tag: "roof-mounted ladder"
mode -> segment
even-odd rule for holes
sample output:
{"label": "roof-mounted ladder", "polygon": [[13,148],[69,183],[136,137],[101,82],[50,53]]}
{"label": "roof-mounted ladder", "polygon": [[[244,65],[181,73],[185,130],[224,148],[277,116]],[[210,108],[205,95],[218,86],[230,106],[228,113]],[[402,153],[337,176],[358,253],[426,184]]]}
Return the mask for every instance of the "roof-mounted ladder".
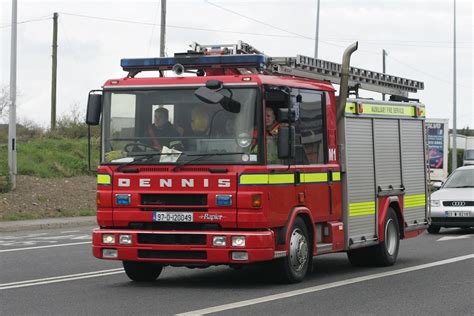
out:
{"label": "roof-mounted ladder", "polygon": [[[270,58],[267,70],[270,73],[327,81],[336,84],[340,84],[341,71],[342,65],[340,64],[323,60],[300,55],[295,58],[291,57]],[[349,86],[353,88],[361,89],[375,92],[407,97],[409,92],[414,93],[424,89],[424,83],[422,82],[372,71],[354,67],[350,67],[349,74]]]}
{"label": "roof-mounted ladder", "polygon": [[[298,55],[295,57],[273,57],[266,56],[267,62],[263,73],[274,75],[284,75],[317,80],[328,81],[334,84],[340,84],[341,71],[342,65],[337,63],[305,56]],[[397,96],[408,97],[408,93],[415,93],[419,90],[424,90],[424,83],[419,81],[404,78],[355,67],[351,67],[349,73],[349,86],[353,89],[360,89]],[[239,40],[237,44],[229,44],[201,45],[195,42],[191,44],[191,48],[196,52],[206,54],[213,54],[213,51],[223,54],[259,54],[263,55],[263,53],[250,45]]]}

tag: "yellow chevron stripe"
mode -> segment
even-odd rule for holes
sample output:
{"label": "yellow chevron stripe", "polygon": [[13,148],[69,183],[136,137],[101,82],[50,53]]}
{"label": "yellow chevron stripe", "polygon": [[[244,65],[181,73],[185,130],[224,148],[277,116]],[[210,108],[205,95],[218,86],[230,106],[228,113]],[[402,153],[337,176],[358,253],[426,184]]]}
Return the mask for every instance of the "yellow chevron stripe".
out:
{"label": "yellow chevron stripe", "polygon": [[269,177],[269,184],[293,184],[294,182],[294,174],[270,174]]}
{"label": "yellow chevron stripe", "polygon": [[111,185],[111,176],[108,174],[97,174],[97,185]]}
{"label": "yellow chevron stripe", "polygon": [[239,183],[244,185],[255,184],[269,184],[269,175],[267,174],[243,174],[241,175],[240,176],[240,181]]}
{"label": "yellow chevron stripe", "polygon": [[300,177],[301,184],[302,183],[307,183],[324,182],[328,182],[328,174],[326,173],[302,173]]}
{"label": "yellow chevron stripe", "polygon": [[349,206],[349,215],[350,217],[357,216],[371,215],[375,214],[375,202],[359,202],[357,203],[351,203]]}
{"label": "yellow chevron stripe", "polygon": [[404,201],[404,207],[407,208],[423,206],[427,205],[426,204],[426,195],[424,194],[419,194],[417,195],[405,196]]}

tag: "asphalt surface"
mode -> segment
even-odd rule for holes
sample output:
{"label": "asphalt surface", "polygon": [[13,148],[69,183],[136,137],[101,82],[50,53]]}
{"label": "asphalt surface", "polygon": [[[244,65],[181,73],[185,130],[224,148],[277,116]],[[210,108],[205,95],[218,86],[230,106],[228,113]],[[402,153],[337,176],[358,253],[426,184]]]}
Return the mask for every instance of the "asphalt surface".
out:
{"label": "asphalt surface", "polygon": [[[92,257],[90,243],[92,226],[31,231],[0,233],[0,315],[131,315],[168,315],[190,312],[195,314],[244,315],[319,315],[401,315],[472,315],[474,308],[474,229],[455,229],[443,230],[437,235],[425,234],[416,238],[402,241],[397,265],[386,268],[355,268],[350,265],[345,254],[334,254],[317,257],[313,260],[314,269],[302,283],[290,285],[280,285],[273,282],[272,276],[263,269],[255,267],[235,271],[227,267],[214,267],[206,269],[192,269],[167,267],[155,283],[139,284],[129,281],[122,269],[120,262],[100,260]],[[217,306],[216,310],[208,309]]]}

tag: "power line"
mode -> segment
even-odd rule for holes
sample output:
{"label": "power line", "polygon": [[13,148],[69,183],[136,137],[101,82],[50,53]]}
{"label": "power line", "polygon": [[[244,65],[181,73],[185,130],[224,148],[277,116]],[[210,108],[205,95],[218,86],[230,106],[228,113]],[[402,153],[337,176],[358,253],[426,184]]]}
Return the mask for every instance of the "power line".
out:
{"label": "power line", "polygon": [[[270,37],[291,38],[295,38],[290,36],[284,35],[271,34],[248,32],[236,31],[216,29],[212,29],[195,27],[171,25],[167,24],[167,28],[173,28],[180,29],[201,31],[221,33],[245,34],[249,35],[264,36]],[[59,12],[63,15],[66,15],[85,18],[122,23],[142,25],[153,26],[160,26],[160,24],[130,20],[111,18],[109,18],[94,16],[75,14],[64,12]]]}
{"label": "power line", "polygon": [[160,10],[160,4],[157,3],[157,8],[156,6],[155,14],[153,20],[155,23],[152,28],[152,30],[150,38],[147,52],[147,56],[151,55],[150,54],[150,52],[153,41],[154,32],[156,24],[157,17]]}
{"label": "power line", "polygon": [[[387,57],[389,58],[400,64],[401,64],[415,71],[430,77],[433,79],[450,84],[453,84],[453,82],[438,77],[424,71],[416,68],[397,59],[390,55]],[[456,84],[457,87],[460,87],[469,89],[471,88],[463,85]]]}
{"label": "power line", "polygon": [[[47,16],[45,16],[28,20],[21,21],[16,23],[18,25],[32,22],[41,21],[52,19],[53,18],[49,15]],[[11,27],[13,25],[11,24],[5,24],[1,26],[0,25],[0,29],[7,28]]]}
{"label": "power line", "polygon": [[[258,33],[235,31],[212,29],[192,27],[183,26],[167,25],[167,27],[181,29],[203,31],[221,33],[225,33],[242,34],[262,36],[276,37],[283,38],[294,38],[294,36],[272,34]],[[105,21],[109,21],[122,23],[143,25],[152,26],[158,26],[159,24],[147,22],[143,22],[130,20],[111,18],[102,17],[85,15],[62,12],[60,14],[78,17],[87,18]],[[409,65],[389,56],[393,60],[410,68],[413,70],[426,75],[432,78],[443,82],[450,83],[449,81],[442,79],[423,71]],[[303,39],[314,41],[314,38],[287,31],[286,32],[297,36]],[[370,51],[371,50],[358,49],[359,52],[378,56],[380,54],[378,52]],[[320,41],[328,45],[342,48],[346,48],[346,46],[338,44],[332,43],[329,41]],[[469,87],[458,85],[456,85],[460,87],[467,88]],[[277,27],[274,27],[280,30],[284,30]],[[211,4],[210,2],[206,1],[207,3]],[[243,16],[239,13],[236,14]],[[266,24],[268,23],[262,22]]]}

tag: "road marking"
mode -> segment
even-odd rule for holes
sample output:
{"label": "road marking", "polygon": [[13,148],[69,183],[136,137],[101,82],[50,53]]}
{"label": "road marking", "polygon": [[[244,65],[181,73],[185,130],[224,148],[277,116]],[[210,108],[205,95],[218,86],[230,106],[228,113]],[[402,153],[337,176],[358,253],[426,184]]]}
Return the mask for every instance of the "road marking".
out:
{"label": "road marking", "polygon": [[0,290],[2,290],[40,285],[62,282],[91,278],[111,275],[123,273],[124,272],[123,268],[115,268],[117,269],[112,269],[96,271],[76,274],[45,278],[6,283],[0,285]]}
{"label": "road marking", "polygon": [[469,238],[473,236],[474,236],[474,235],[470,234],[466,234],[468,235],[452,236],[446,236],[439,239],[436,241],[444,241],[449,240],[464,239]]}
{"label": "road marking", "polygon": [[224,311],[243,307],[272,301],[296,296],[320,291],[352,284],[400,274],[448,264],[474,258],[474,254],[467,255],[429,263],[411,267],[364,276],[311,287],[306,288],[262,297],[233,303],[226,304],[178,314],[176,316],[202,315]]}
{"label": "road marking", "polygon": [[28,247],[22,248],[8,249],[0,250],[0,253],[9,252],[21,251],[26,250],[42,249],[47,248],[59,247],[70,246],[87,244],[91,244],[91,242],[79,242],[75,243],[59,244],[42,246]]}

